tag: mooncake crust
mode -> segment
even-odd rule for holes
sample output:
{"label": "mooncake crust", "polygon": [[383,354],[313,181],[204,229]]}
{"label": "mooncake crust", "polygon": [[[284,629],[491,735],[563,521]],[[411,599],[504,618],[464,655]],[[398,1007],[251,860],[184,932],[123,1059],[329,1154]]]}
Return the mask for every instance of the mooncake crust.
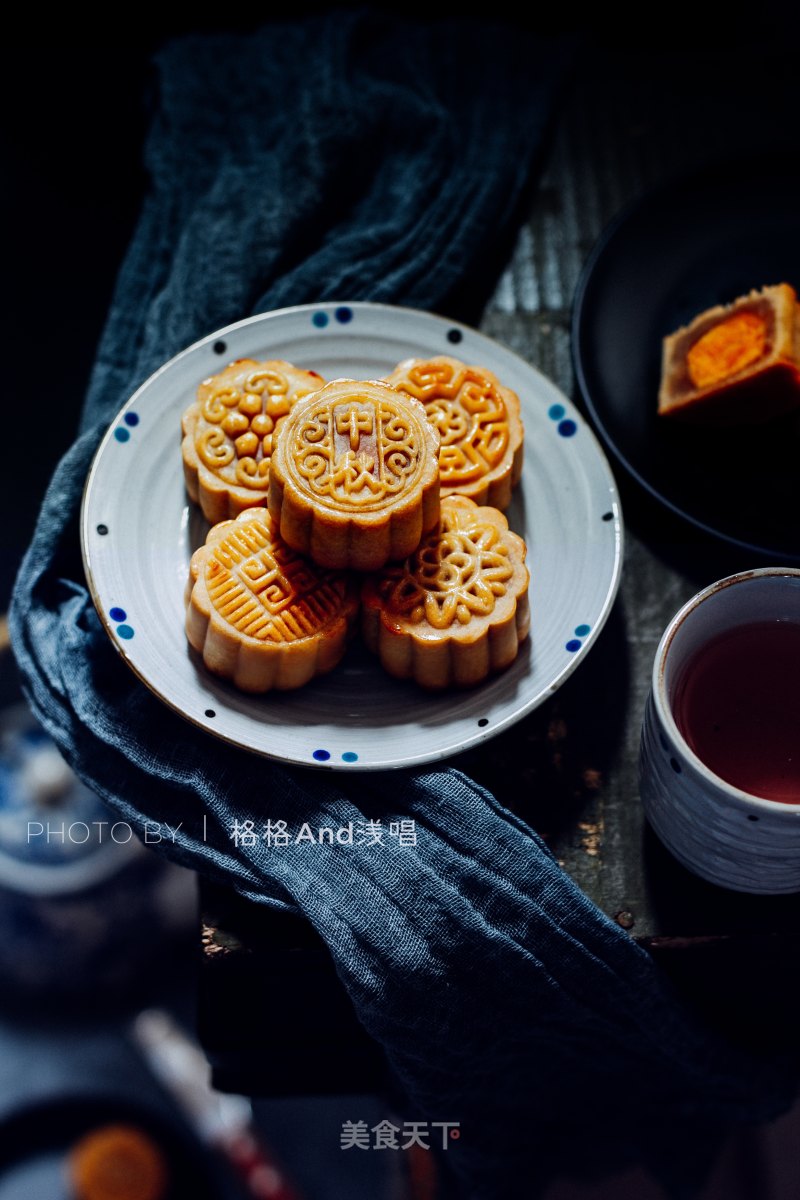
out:
{"label": "mooncake crust", "polygon": [[442,501],[439,528],[427,536],[416,552],[401,564],[392,564],[365,579],[362,588],[362,631],[366,644],[392,676],[412,680],[429,689],[474,685],[514,661],[531,625],[528,597],[529,572],[525,564],[526,548],[523,539],[509,530],[505,516],[494,507],[478,506],[467,497],[449,496]]}
{"label": "mooncake crust", "polygon": [[304,370],[282,360],[257,360],[246,358],[231,363],[220,372],[205,379],[198,387],[196,399],[184,412],[182,420],[182,453],[186,488],[192,500],[199,504],[207,520],[212,524],[235,517],[246,508],[267,504],[269,465],[276,433],[296,402],[321,387],[325,381],[316,372]]}
{"label": "mooncake crust", "polygon": [[[717,425],[758,424],[800,406],[800,308],[795,291],[789,284],[784,283],[752,291],[729,304],[715,306],[699,314],[687,325],[663,339],[661,379],[658,400],[658,415],[670,419]],[[762,325],[761,346],[748,355],[744,353],[741,367],[722,374],[719,379],[699,384],[692,377],[690,356],[704,337],[735,318],[749,318]]]}
{"label": "mooncake crust", "polygon": [[519,397],[509,388],[505,387],[491,371],[481,365],[468,365],[454,357],[441,355],[426,359],[410,358],[400,363],[385,380],[394,387],[424,404],[429,419],[438,429],[441,439],[439,459],[441,496],[465,495],[479,504],[504,509],[510,504],[513,489],[522,477],[524,436]]}
{"label": "mooncake crust", "polygon": [[381,381],[335,380],[296,405],[281,428],[270,467],[269,508],[285,542],[320,565],[337,569],[376,570],[390,560],[403,559],[418,546],[425,532],[435,526],[439,515],[439,434],[427,419],[423,406]]}
{"label": "mooncake crust", "polygon": [[220,522],[210,530],[205,544],[192,555],[187,593],[186,634],[191,646],[200,653],[207,668],[247,692],[294,689],[338,665],[356,623],[359,605],[357,584],[349,574],[318,568],[284,544],[266,507],[244,510],[236,519]]}
{"label": "mooncake crust", "polygon": [[170,1189],[170,1171],[164,1153],[152,1137],[137,1126],[120,1122],[98,1126],[82,1136],[69,1152],[66,1165],[71,1195],[77,1200],[134,1200],[163,1200]]}

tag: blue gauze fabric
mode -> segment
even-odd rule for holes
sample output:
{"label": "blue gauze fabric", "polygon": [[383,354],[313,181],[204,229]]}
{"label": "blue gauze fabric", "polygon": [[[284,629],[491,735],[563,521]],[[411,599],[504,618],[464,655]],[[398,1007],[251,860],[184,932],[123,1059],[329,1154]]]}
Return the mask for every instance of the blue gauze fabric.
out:
{"label": "blue gauze fabric", "polygon": [[[418,27],[373,15],[335,14],[242,37],[189,38],[170,44],[158,54],[159,95],[145,156],[153,183],[117,287],[86,401],[81,434],[56,471],[13,596],[12,638],[32,706],[77,772],[137,831],[149,820],[181,826],[174,857],[264,904],[300,910],[324,939],[363,1025],[381,1044],[408,1093],[414,1120],[461,1121],[461,1138],[448,1155],[470,1197],[532,1196],[553,1170],[570,1168],[581,1151],[596,1162],[639,1157],[667,1174],[678,1136],[697,1144],[727,1122],[757,1118],[786,1103],[785,1080],[772,1066],[741,1056],[696,1028],[667,991],[650,961],[561,871],[537,835],[466,777],[450,768],[358,778],[283,768],[209,738],[159,703],[122,663],[98,621],[82,572],[77,532],[81,490],[96,446],[112,415],[154,368],[192,341],[251,312],[326,299],[388,301],[464,316],[490,281],[540,150],[565,60],[560,48],[486,25],[461,22]],[[403,848],[235,845],[231,821],[250,816],[338,827],[371,819],[416,821],[417,845]],[[277,798],[271,813],[248,811],[253,796]],[[197,812],[208,814],[207,841],[199,837]]]}

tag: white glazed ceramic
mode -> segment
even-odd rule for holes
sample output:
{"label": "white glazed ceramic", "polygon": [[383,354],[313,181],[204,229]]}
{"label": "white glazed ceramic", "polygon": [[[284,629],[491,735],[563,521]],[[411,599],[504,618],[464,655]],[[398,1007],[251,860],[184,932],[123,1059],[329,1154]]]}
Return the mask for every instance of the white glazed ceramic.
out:
{"label": "white glazed ceramic", "polygon": [[659,838],[680,862],[707,881],[738,891],[769,894],[800,892],[800,806],[754,797],[721,779],[704,765],[681,735],[671,711],[676,682],[685,663],[703,645],[718,633],[757,621],[782,620],[800,621],[800,570],[776,567],[743,572],[714,583],[689,601],[673,619],[663,635],[656,654],[651,690],[645,713],[640,756],[640,790],[647,817]]}
{"label": "white glazed ceramic", "polygon": [[[84,491],[81,532],[85,568],[96,606],[108,632],[125,661],[158,696],[193,723],[233,743],[283,761],[347,769],[397,768],[441,759],[499,733],[548,698],[584,659],[605,621],[618,588],[622,548],[622,521],[613,477],[593,434],[567,399],[549,381],[519,357],[468,327],[417,311],[367,304],[325,304],[282,310],[248,319],[214,333],[172,359],[144,384],[117,415],[99,449]],[[524,536],[530,549],[532,633],[512,667],[478,687],[436,695],[389,677],[359,643],[352,646],[339,668],[296,692],[249,696],[211,675],[187,645],[184,630],[184,594],[191,552],[204,541],[208,526],[185,494],[180,447],[180,419],[201,380],[239,357],[286,359],[330,378],[375,378],[386,374],[403,358],[446,353],[488,367],[520,395],[525,429],[525,469],[508,514],[512,528]]]}

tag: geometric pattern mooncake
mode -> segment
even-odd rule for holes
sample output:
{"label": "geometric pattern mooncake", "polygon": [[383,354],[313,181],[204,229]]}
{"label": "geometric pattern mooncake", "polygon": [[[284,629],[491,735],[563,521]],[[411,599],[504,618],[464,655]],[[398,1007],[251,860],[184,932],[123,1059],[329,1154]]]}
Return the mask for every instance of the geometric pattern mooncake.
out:
{"label": "geometric pattern mooncake", "polygon": [[439,516],[439,435],[418,402],[395,391],[384,382],[336,380],[295,405],[279,432],[270,468],[269,507],[284,541],[322,566],[374,571],[391,559],[403,559],[418,546],[424,533],[435,526]]}
{"label": "geometric pattern mooncake", "polygon": [[345,573],[322,569],[307,561],[283,543],[266,508],[249,508],[233,520],[224,521],[211,528],[206,543],[192,556],[187,600],[186,631],[190,644],[202,654],[205,665],[216,674],[231,679],[238,688],[252,692],[301,687],[314,676],[332,669],[341,659],[358,614],[358,589],[352,578]]}
{"label": "geometric pattern mooncake", "polygon": [[440,525],[404,563],[390,565],[365,580],[362,590],[362,630],[367,647],[378,655],[386,671],[400,678],[412,678],[427,688],[475,685],[492,672],[510,665],[529,631],[530,617],[527,591],[530,576],[525,565],[526,549],[524,541],[509,530],[505,515],[492,507],[479,507],[467,497],[451,496],[442,500]]}
{"label": "geometric pattern mooncake", "polygon": [[453,357],[439,356],[427,360],[409,359],[399,364],[386,379],[393,387],[419,400],[425,407],[429,419],[437,428],[442,439],[439,458],[441,496],[456,494],[468,496],[477,503],[504,509],[510,504],[512,489],[520,480],[523,462],[523,432],[518,395],[500,384],[495,375],[484,367],[466,365]]}
{"label": "geometric pattern mooncake", "polygon": [[200,384],[196,399],[183,415],[182,427],[183,435],[182,450],[187,491],[211,523],[234,517],[246,507],[266,504],[270,461],[276,432],[296,402],[322,386],[324,381],[318,374],[300,369],[287,362],[240,359]]}

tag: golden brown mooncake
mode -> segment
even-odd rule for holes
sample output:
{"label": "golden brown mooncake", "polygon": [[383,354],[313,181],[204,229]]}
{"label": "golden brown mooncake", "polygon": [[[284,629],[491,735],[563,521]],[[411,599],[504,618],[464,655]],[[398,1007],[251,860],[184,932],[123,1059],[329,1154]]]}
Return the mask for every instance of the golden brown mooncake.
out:
{"label": "golden brown mooncake", "polygon": [[438,356],[430,359],[409,359],[399,364],[387,379],[391,385],[423,403],[429,419],[438,429],[441,439],[439,459],[441,496],[457,494],[468,496],[477,503],[505,509],[510,502],[513,487],[520,481],[523,463],[523,432],[519,399],[515,392],[503,386],[492,372],[481,366],[469,366],[452,357]]}
{"label": "golden brown mooncake", "polygon": [[269,509],[286,543],[325,567],[377,570],[389,560],[404,558],[417,548],[425,532],[435,526],[439,516],[439,434],[427,419],[422,405],[380,381],[335,380],[296,405],[280,430],[270,468]]}
{"label": "golden brown mooncake", "polygon": [[786,283],[752,292],[728,305],[710,308],[664,339],[658,410],[660,415],[716,425],[758,424],[800,405],[800,311],[794,289]]}
{"label": "golden brown mooncake", "polygon": [[385,670],[399,678],[411,678],[426,688],[437,689],[453,685],[470,686],[512,663],[529,631],[530,618],[527,592],[529,580],[524,540],[509,530],[505,516],[493,507],[479,507],[467,497],[453,496],[442,499],[440,525],[403,564],[392,564],[365,579],[362,589],[362,630],[368,648],[378,655]]}
{"label": "golden brown mooncake", "polygon": [[296,402],[322,386],[324,381],[317,373],[300,369],[287,362],[240,359],[200,383],[195,401],[184,413],[182,451],[187,491],[212,524],[233,517],[246,508],[265,504],[267,500],[269,467],[275,433]]}
{"label": "golden brown mooncake", "polygon": [[101,1126],[85,1134],[73,1147],[68,1155],[67,1166],[71,1194],[77,1200],[164,1200],[169,1186],[169,1166],[163,1151],[151,1136],[136,1126],[119,1123]]}
{"label": "golden brown mooncake", "polygon": [[358,612],[358,587],[346,573],[321,569],[301,558],[281,540],[268,510],[257,508],[244,511],[236,519],[222,522],[210,529],[206,543],[192,555],[186,621],[187,638],[211,671],[230,680],[243,691],[254,692],[301,687],[316,675],[329,671],[340,661]]}

